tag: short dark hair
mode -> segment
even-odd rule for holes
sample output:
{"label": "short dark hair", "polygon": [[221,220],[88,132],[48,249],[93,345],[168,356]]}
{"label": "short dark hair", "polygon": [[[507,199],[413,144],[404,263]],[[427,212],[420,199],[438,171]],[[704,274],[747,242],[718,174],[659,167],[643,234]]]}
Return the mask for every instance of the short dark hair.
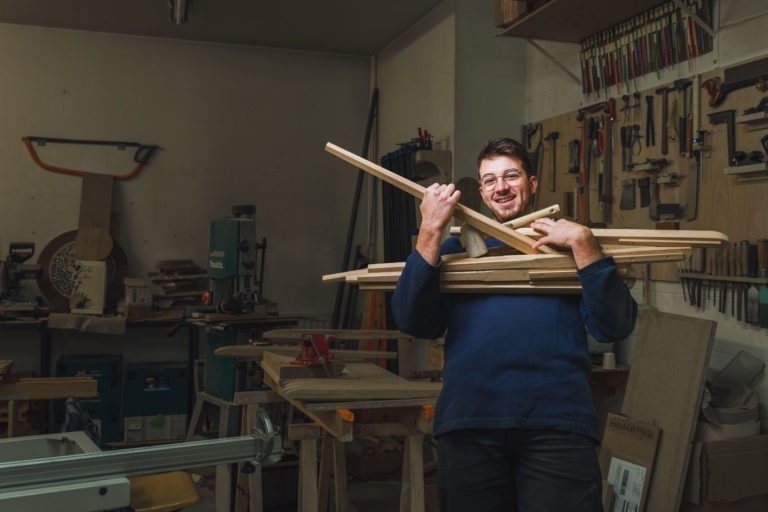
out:
{"label": "short dark hair", "polygon": [[486,145],[481,150],[476,163],[478,171],[482,162],[487,159],[501,156],[505,156],[517,159],[520,163],[527,175],[531,176],[535,175],[535,170],[532,169],[527,149],[521,143],[514,139],[510,138],[496,138],[488,141]]}

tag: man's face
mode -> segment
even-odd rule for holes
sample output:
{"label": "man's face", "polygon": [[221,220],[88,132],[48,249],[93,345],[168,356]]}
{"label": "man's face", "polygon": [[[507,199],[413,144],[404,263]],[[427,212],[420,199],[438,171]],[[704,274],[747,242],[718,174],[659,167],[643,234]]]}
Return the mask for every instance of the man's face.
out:
{"label": "man's face", "polygon": [[528,176],[518,159],[506,156],[498,156],[481,161],[479,169],[480,192],[484,202],[499,222],[506,222],[528,212],[532,204],[532,198],[537,188],[537,180],[535,176]]}

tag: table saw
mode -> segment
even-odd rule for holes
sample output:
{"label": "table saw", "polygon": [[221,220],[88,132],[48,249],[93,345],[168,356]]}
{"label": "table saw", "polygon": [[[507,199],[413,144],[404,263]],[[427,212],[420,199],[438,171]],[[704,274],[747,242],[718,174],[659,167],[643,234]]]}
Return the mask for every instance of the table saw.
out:
{"label": "table saw", "polygon": [[82,431],[48,434],[0,440],[0,510],[32,512],[91,512],[130,506],[130,483],[127,477],[198,467],[247,461],[255,465],[276,462],[280,459],[282,448],[281,436],[275,430],[266,412],[258,410],[258,424],[250,435],[108,451],[103,451]]}

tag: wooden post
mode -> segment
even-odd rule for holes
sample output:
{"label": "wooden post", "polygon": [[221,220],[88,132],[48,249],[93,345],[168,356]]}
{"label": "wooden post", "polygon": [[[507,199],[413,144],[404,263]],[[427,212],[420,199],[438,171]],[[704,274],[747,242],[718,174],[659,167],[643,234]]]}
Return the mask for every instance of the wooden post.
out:
{"label": "wooden post", "polygon": [[424,483],[423,476],[423,446],[424,434],[416,434],[405,437],[405,446],[403,456],[403,465],[401,491],[400,512],[424,512],[425,508]]}

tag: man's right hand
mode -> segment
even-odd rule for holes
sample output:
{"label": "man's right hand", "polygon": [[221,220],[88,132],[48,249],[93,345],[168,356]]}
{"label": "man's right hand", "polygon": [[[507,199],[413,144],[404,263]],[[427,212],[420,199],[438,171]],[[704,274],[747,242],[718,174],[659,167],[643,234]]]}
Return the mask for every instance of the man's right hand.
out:
{"label": "man's right hand", "polygon": [[437,265],[439,258],[439,252],[443,231],[452,218],[455,207],[459,200],[461,195],[460,191],[455,188],[454,184],[450,183],[446,185],[434,184],[425,189],[425,193],[420,206],[420,210],[422,219],[416,244],[416,249],[429,264]]}

